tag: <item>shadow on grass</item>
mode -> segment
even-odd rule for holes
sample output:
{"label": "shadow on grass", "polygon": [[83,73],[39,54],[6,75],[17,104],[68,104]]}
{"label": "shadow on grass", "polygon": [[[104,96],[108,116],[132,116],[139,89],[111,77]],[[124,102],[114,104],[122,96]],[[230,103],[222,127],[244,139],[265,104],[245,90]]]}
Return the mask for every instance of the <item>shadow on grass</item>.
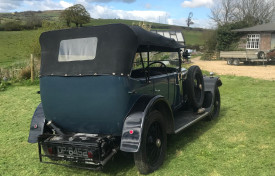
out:
{"label": "shadow on grass", "polygon": [[167,156],[165,160],[164,165],[166,165],[173,161],[174,159],[178,157],[177,155],[178,150],[183,150],[186,148],[187,144],[192,143],[195,141],[206,132],[210,129],[214,128],[214,126],[218,123],[221,118],[225,117],[227,110],[226,108],[222,108],[222,110],[220,113],[219,117],[211,121],[208,121],[204,119],[200,121],[195,124],[184,130],[178,134],[174,135],[170,135],[168,136],[167,147]]}
{"label": "shadow on grass", "polygon": [[127,153],[119,151],[114,157],[113,160],[112,160],[108,163],[107,164],[102,171],[102,172],[106,174],[115,175],[121,173],[122,173],[131,169],[134,167],[135,167],[133,153]]}
{"label": "shadow on grass", "polygon": [[[81,168],[77,168],[78,165],[73,164],[71,165],[64,166],[56,165],[57,168],[58,166],[58,170],[60,170],[66,175],[71,175],[72,173],[76,173],[82,175],[93,175],[97,176],[106,175],[119,175],[127,173],[129,171],[135,167],[134,163],[133,154],[131,153],[124,153],[120,151],[102,168],[104,169],[100,170],[93,170]],[[49,164],[43,163],[43,167],[49,168],[53,168],[54,166],[51,164]],[[66,162],[62,164],[68,164]]]}

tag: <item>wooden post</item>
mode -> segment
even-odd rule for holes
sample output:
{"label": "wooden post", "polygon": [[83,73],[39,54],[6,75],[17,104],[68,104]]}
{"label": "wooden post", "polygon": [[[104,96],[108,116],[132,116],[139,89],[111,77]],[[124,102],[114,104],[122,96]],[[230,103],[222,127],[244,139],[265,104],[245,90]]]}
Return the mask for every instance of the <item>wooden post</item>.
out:
{"label": "wooden post", "polygon": [[30,65],[31,71],[31,82],[35,81],[34,80],[34,58],[32,53],[31,56],[31,61]]}

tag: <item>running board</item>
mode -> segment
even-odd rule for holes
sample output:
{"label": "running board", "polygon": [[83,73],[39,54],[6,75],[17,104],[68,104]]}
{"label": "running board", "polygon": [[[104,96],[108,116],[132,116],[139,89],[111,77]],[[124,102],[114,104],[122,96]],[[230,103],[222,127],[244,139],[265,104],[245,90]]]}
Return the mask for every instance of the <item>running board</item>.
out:
{"label": "running board", "polygon": [[202,114],[198,114],[192,111],[179,111],[174,114],[174,125],[175,129],[174,133],[176,134],[190,126],[201,119],[205,117],[210,113],[207,111]]}

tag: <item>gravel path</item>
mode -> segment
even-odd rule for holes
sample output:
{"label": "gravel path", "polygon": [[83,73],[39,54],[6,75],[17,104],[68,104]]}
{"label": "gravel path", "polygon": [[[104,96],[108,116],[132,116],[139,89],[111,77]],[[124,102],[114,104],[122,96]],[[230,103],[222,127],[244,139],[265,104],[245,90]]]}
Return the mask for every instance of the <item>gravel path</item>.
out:
{"label": "gravel path", "polygon": [[262,79],[269,80],[275,80],[275,65],[269,65],[265,66],[261,65],[257,65],[249,66],[241,64],[238,66],[231,65],[227,65],[226,61],[204,61],[200,60],[200,56],[195,58],[191,59],[192,64],[200,66],[201,70],[206,70],[221,75],[228,75],[245,76]]}

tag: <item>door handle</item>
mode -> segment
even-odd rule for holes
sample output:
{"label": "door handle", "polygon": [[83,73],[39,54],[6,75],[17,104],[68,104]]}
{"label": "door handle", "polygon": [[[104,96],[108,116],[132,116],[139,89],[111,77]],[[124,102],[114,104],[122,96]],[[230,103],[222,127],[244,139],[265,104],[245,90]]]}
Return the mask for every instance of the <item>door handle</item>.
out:
{"label": "door handle", "polygon": [[128,94],[136,94],[136,90],[131,90],[133,91],[128,91]]}

